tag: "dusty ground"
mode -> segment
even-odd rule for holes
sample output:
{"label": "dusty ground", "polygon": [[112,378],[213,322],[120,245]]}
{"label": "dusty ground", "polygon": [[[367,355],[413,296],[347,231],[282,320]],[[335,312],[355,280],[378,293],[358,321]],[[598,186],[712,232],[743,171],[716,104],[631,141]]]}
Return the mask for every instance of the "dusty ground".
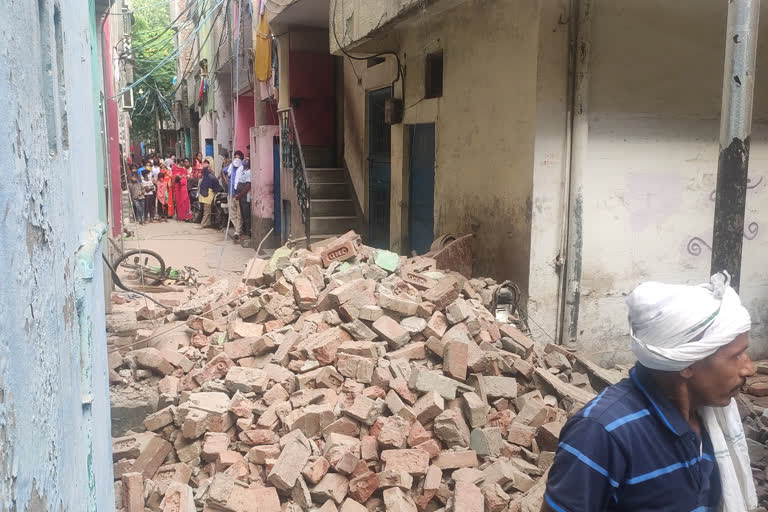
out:
{"label": "dusty ground", "polygon": [[141,248],[156,251],[162,256],[166,264],[176,268],[190,266],[199,269],[201,282],[215,275],[221,257],[221,266],[218,277],[237,281],[249,260],[256,255],[255,249],[241,247],[231,239],[231,230],[229,240],[224,244],[224,232],[211,229],[200,229],[199,224],[170,220],[166,222],[159,222],[142,225],[130,224],[127,229],[133,232],[134,236],[125,238],[125,250]]}

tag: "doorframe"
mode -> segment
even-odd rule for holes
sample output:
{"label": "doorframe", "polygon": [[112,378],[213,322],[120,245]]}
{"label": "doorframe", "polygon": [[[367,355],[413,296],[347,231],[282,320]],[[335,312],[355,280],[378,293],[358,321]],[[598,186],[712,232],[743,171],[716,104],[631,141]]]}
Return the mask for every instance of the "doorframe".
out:
{"label": "doorframe", "polygon": [[415,122],[410,124],[403,124],[403,151],[401,201],[401,242],[402,252],[409,255],[411,250],[410,235],[410,229],[411,207],[410,200],[411,184],[410,180],[412,153],[412,133],[416,126],[423,125],[433,125],[434,140],[432,173],[433,179],[433,195],[432,199],[433,215],[433,238],[437,235],[436,231],[436,222],[437,218],[434,210],[436,203],[437,155],[437,122]]}
{"label": "doorframe", "polygon": [[[364,89],[365,116],[364,121],[364,144],[363,162],[365,171],[364,176],[365,190],[364,188],[365,212],[363,222],[367,237],[370,243],[372,214],[370,188],[371,190],[371,133],[370,129],[371,123],[371,93],[377,92],[389,89],[390,97],[396,97],[393,93],[391,84],[385,83],[381,84],[368,84],[369,86]],[[390,133],[390,149],[389,153],[390,171],[390,185],[389,238],[387,242],[388,248],[392,251],[392,221],[393,217],[392,200],[393,195],[392,182],[392,146],[393,144],[392,133]],[[391,131],[393,126],[389,125]]]}

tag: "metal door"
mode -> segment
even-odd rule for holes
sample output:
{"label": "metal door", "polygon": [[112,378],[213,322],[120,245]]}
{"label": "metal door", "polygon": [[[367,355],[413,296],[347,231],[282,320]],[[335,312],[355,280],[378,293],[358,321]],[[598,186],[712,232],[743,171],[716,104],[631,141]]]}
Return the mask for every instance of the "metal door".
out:
{"label": "metal door", "polygon": [[375,248],[389,248],[391,161],[391,143],[390,126],[386,124],[384,114],[385,102],[391,95],[391,88],[386,88],[368,92],[369,166],[369,232],[368,243]]}
{"label": "metal door", "polygon": [[410,126],[410,144],[409,217],[409,237],[410,249],[420,254],[427,253],[434,238],[434,173],[435,151],[435,125],[431,123]]}

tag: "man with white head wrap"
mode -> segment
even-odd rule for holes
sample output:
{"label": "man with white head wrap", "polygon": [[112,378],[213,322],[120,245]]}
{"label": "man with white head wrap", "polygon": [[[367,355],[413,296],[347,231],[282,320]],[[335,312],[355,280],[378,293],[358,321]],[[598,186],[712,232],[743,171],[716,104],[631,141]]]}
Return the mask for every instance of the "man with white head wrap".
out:
{"label": "man with white head wrap", "polygon": [[751,321],[736,292],[730,287],[728,274],[723,272],[713,276],[710,283],[698,286],[674,285],[651,282],[641,284],[628,297],[631,348],[638,361],[629,378],[608,388],[568,420],[561,433],[559,446],[549,476],[543,511],[565,512],[640,511],[701,512],[705,511],[744,512],[754,509],[757,503],[743,428],[734,398],[754,369],[746,352]]}

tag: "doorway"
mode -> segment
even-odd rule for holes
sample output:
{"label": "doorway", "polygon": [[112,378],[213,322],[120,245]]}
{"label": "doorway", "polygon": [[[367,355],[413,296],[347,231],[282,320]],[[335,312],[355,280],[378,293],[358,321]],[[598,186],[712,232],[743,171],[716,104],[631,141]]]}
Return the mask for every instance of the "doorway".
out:
{"label": "doorway", "polygon": [[390,195],[391,173],[391,136],[390,127],[385,121],[385,102],[391,95],[391,88],[386,88],[368,92],[368,122],[369,144],[368,158],[369,164],[369,227],[368,242],[370,246],[383,249],[389,248],[390,234]]}
{"label": "doorway", "polygon": [[409,240],[410,250],[420,254],[428,252],[434,238],[434,191],[435,135],[435,123],[411,125],[409,135],[410,142],[409,171]]}

